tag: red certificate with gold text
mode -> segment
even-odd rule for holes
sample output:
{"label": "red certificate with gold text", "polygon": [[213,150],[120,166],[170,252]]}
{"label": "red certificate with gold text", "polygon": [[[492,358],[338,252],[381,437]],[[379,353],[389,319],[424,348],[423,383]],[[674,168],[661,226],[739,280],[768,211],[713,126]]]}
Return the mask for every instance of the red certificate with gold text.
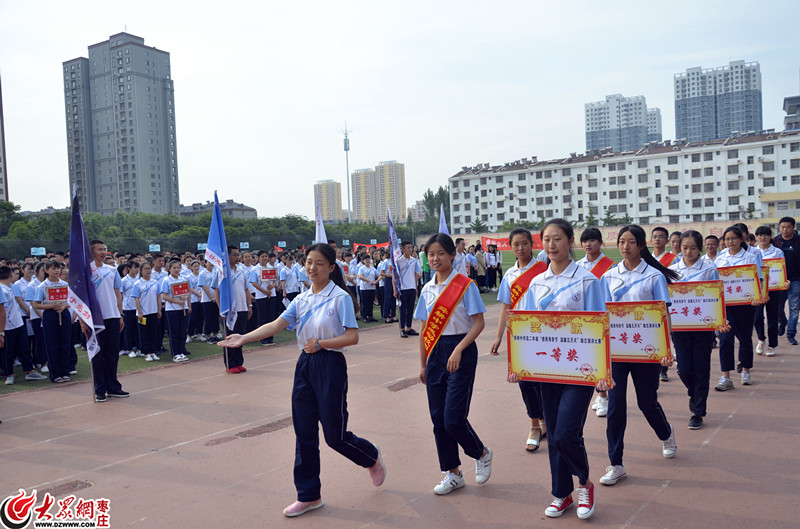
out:
{"label": "red certificate with gold text", "polygon": [[189,294],[189,283],[185,281],[181,282],[178,282],[170,284],[170,297],[174,298],[183,295]]}
{"label": "red certificate with gold text", "polygon": [[724,299],[724,283],[720,279],[710,281],[703,281],[681,282],[668,285],[669,292],[672,304],[669,308],[672,331],[712,331],[721,329],[725,326],[726,318]]}
{"label": "red certificate with gold text", "polygon": [[50,286],[46,288],[47,298],[47,302],[62,302],[68,300],[68,286]]}
{"label": "red certificate with gold text", "polygon": [[261,272],[261,281],[273,281],[277,279],[277,270],[275,269],[262,269]]}
{"label": "red certificate with gold text", "polygon": [[750,304],[755,300],[763,304],[763,299],[760,282],[757,271],[756,264],[743,265],[726,267],[720,267],[717,269],[720,277],[724,282],[725,286],[725,305],[746,305]]}
{"label": "red certificate with gold text", "polygon": [[606,302],[609,315],[611,357],[612,361],[621,362],[652,362],[659,363],[661,359],[671,355],[671,349],[668,329],[666,303],[661,301]]}
{"label": "red certificate with gold text", "polygon": [[603,378],[610,382],[609,331],[608,315],[604,312],[587,312],[533,311],[509,310],[507,322],[508,354],[508,373],[515,373],[520,380],[594,386]]}
{"label": "red certificate with gold text", "polygon": [[762,263],[770,268],[768,283],[769,285],[769,290],[788,290],[789,287],[786,270],[786,263],[784,257],[764,259]]}

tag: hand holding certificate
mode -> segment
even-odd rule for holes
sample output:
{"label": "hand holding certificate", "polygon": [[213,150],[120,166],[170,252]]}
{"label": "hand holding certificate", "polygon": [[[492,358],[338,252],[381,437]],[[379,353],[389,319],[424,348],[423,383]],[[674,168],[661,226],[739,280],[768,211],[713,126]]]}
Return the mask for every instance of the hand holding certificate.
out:
{"label": "hand holding certificate", "polygon": [[786,262],[784,257],[776,258],[764,259],[763,264],[769,267],[768,290],[788,290],[789,287],[786,270]]}
{"label": "hand holding certificate", "polygon": [[669,308],[673,332],[686,331],[708,331],[723,330],[726,326],[726,316],[723,292],[725,284],[720,280],[710,281],[680,282],[668,285],[669,292],[672,304]]}
{"label": "hand holding certificate", "polygon": [[727,267],[720,267],[717,269],[720,277],[724,283],[725,289],[724,293],[726,305],[737,305],[760,304],[764,302],[762,295],[761,287],[756,264],[749,264]]}
{"label": "hand holding certificate", "polygon": [[672,357],[669,338],[666,305],[665,301],[636,301],[634,302],[610,302],[606,303],[609,316],[610,332],[611,356],[612,361],[623,362],[645,362],[662,363],[662,358],[670,362]]}
{"label": "hand holding certificate", "polygon": [[566,312],[509,310],[507,324],[509,376],[514,375],[519,380],[526,380],[594,386],[604,380],[610,387],[611,381],[608,332],[609,324],[607,313],[601,312]]}

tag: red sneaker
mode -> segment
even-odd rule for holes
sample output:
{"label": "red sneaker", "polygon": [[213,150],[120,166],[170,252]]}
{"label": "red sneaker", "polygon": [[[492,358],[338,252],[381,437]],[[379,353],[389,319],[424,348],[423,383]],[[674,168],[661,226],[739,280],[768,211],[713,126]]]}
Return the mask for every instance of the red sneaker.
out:
{"label": "red sneaker", "polygon": [[228,369],[228,373],[234,374],[239,373],[241,372],[240,367],[241,366],[235,366]]}
{"label": "red sneaker", "polygon": [[247,369],[242,365],[237,367],[239,368],[239,372],[243,372],[242,373],[247,371]]}
{"label": "red sneaker", "polygon": [[576,488],[578,496],[578,503],[577,516],[581,519],[588,519],[593,513],[595,508],[594,499],[594,488],[593,483],[589,482],[587,486],[583,487],[580,486]]}
{"label": "red sneaker", "polygon": [[565,511],[573,505],[573,501],[572,494],[564,498],[554,498],[549,507],[546,508],[545,512],[546,516],[554,518],[562,516]]}

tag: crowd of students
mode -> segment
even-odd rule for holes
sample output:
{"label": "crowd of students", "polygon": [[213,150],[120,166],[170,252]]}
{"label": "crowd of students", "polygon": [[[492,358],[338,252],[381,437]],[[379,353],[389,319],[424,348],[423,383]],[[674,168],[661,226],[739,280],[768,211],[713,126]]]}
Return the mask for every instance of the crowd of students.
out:
{"label": "crowd of students", "polygon": [[[284,328],[297,331],[298,358],[292,393],[292,413],[297,443],[294,472],[297,500],[283,511],[286,516],[297,516],[322,506],[317,424],[322,424],[326,444],[369,472],[373,486],[383,485],[387,471],[379,447],[347,430],[345,347],[358,343],[357,310],[365,322],[373,321],[373,307],[379,305],[384,323],[399,323],[400,337],[419,336],[420,380],[425,385],[439,465],[444,477],[433,489],[437,495],[447,494],[465,486],[459,448],[476,462],[475,482],[485,484],[491,476],[493,452],[482,441],[468,419],[479,352],[475,341],[485,327],[481,288],[496,289],[503,308],[490,354],[500,354],[508,308],[538,311],[605,311],[607,302],[661,300],[671,304],[668,283],[718,279],[717,267],[758,264],[765,258],[784,257],[790,286],[788,291],[773,291],[766,305],[728,306],[726,326],[718,333],[721,378],[714,389],[721,392],[733,389],[731,370],[741,372],[741,385],[753,384],[753,329],[758,337],[755,354],[775,357],[779,334],[796,346],[800,266],[794,218],[784,217],[776,238],[765,225],[757,229],[754,242],[743,223],[725,229],[722,239],[692,231],[671,234],[663,228],[653,228],[649,238],[642,228],[633,224],[619,229],[616,244],[623,261],[616,263],[602,253],[602,235],[597,228],[586,229],[579,238],[586,255],[577,262],[573,260],[574,229],[562,218],[548,221],[540,232],[544,250],[534,255],[532,233],[520,227],[512,231],[508,240],[516,259],[497,287],[479,282],[479,245],[466,249],[465,241],[441,233],[431,236],[419,253],[411,243],[403,243],[395,267],[385,250],[340,251],[332,240],[301,251],[251,253],[228,247],[234,304],[224,325],[226,338],[220,335],[218,276],[200,254],[107,255],[101,241],[92,241],[99,273],[95,282],[113,335],[114,317],[122,331],[118,353],[158,361],[164,334],[168,335],[173,362],[185,362],[190,354],[185,345],[195,340],[213,342],[225,348],[224,363],[229,373],[244,373],[242,345],[255,341],[270,345],[275,334]],[[578,518],[588,519],[596,508],[582,431],[590,408],[607,421],[608,466],[598,482],[611,486],[627,476],[623,461],[628,379],[634,384],[638,407],[660,441],[662,457],[673,458],[677,452],[676,432],[658,401],[659,382],[669,381],[668,370],[675,360],[669,355],[658,363],[611,362],[611,380],[600,380],[595,387],[518,380],[512,372],[507,381],[518,384],[531,423],[524,449],[536,453],[547,438],[553,499],[544,512],[549,517],[559,517],[576,504]],[[65,257],[41,263],[21,263],[19,280],[14,284],[12,267],[0,262],[0,300],[7,316],[3,365],[6,383],[14,383],[12,359],[17,358],[30,381],[48,367],[52,382],[65,382],[74,371],[76,358],[73,346],[81,337],[64,302],[47,301],[47,287],[64,286]],[[671,332],[679,376],[688,391],[690,414],[688,429],[700,429],[707,412],[714,331]],[[96,396],[127,396],[116,379],[116,363],[106,355],[95,368]],[[502,259],[491,249],[481,258],[501,273]],[[16,310],[29,320],[44,320],[26,329]],[[411,318],[424,322],[420,333],[413,329]],[[739,342],[738,363],[734,357],[734,337]],[[788,299],[789,317],[781,316]]]}

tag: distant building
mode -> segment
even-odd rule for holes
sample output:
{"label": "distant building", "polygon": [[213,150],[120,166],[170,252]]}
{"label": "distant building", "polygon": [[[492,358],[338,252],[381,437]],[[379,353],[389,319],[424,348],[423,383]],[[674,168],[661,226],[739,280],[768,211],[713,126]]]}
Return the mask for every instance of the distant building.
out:
{"label": "distant building", "polygon": [[413,222],[422,222],[426,220],[427,210],[424,201],[416,201],[413,205],[408,208],[407,213]]}
{"label": "distant building", "polygon": [[59,209],[49,206],[48,207],[38,211],[21,211],[20,214],[26,217],[49,216],[53,215],[57,213],[71,213],[71,207],[59,208]]}
{"label": "distant building", "polygon": [[651,108],[647,110],[647,143],[656,142],[662,142],[662,123],[661,112],[659,108]]}
{"label": "distant building", "polygon": [[679,73],[674,75],[675,119],[676,138],[696,142],[730,137],[734,133],[746,133],[762,130],[762,100],[760,66],[758,62],[746,63],[742,60],[730,62],[728,66],[708,69],[697,67],[688,69],[683,73]]}
{"label": "distant building", "polygon": [[620,94],[607,95],[604,101],[585,103],[586,150],[604,149],[609,148],[616,152],[639,149],[647,143],[652,132],[653,137],[661,137],[660,110],[656,109],[657,117],[651,118],[644,96],[624,97]]}
{"label": "distant building", "polygon": [[[225,216],[236,218],[248,218],[253,219],[257,218],[257,210],[253,208],[229,199],[224,202],[220,202],[221,213]],[[197,203],[187,206],[181,205],[179,215],[182,217],[192,217],[207,213],[213,213],[214,202],[208,201],[205,203]]]}
{"label": "distant building", "polygon": [[784,100],[784,110],[787,114],[784,119],[784,129],[789,130],[800,129],[800,95],[796,96],[786,97]]}
{"label": "distant building", "polygon": [[353,195],[353,220],[364,222],[374,221],[380,224],[387,224],[387,203],[392,210],[393,220],[404,217],[406,210],[405,175],[404,164],[393,161],[380,162],[374,169],[357,169],[351,175],[351,187]]}
{"label": "distant building", "polygon": [[5,201],[9,200],[8,192],[7,171],[4,122],[3,104],[2,93],[2,79],[0,79],[0,200]]}
{"label": "distant building", "polygon": [[347,217],[342,217],[342,210],[341,187],[340,182],[332,180],[322,180],[314,184],[314,190],[315,204],[319,204],[323,222],[338,223]]}
{"label": "distant building", "polygon": [[176,142],[174,90],[169,53],[145,45],[142,38],[126,33],[119,33],[102,42],[89,46],[88,58],[77,58],[63,62],[63,69],[70,190],[75,184],[82,211],[109,215],[119,211],[164,214],[179,214],[179,189]]}

